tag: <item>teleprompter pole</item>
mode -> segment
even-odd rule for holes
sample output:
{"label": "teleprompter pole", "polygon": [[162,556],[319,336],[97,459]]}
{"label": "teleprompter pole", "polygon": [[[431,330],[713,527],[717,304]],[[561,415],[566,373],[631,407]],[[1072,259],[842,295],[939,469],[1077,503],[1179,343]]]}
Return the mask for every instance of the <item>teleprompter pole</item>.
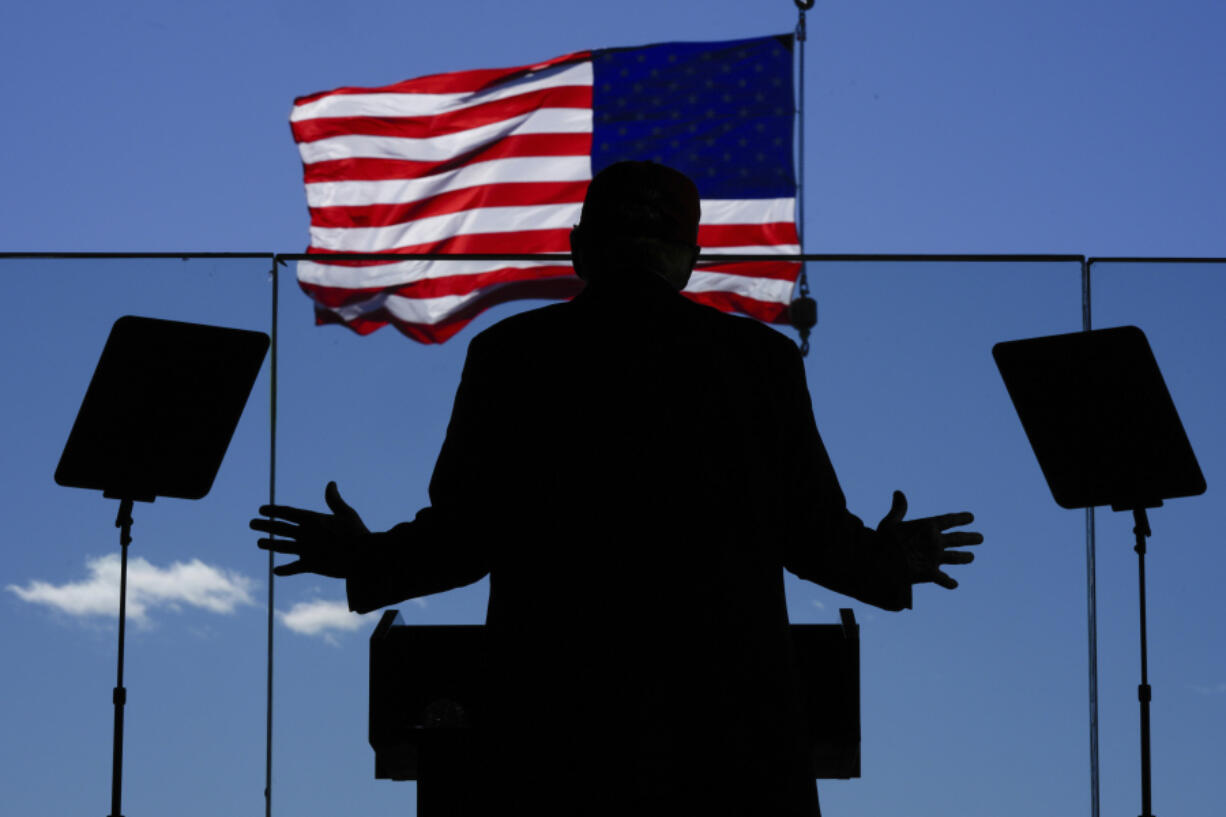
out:
{"label": "teleprompter pole", "polygon": [[114,712],[111,817],[122,817],[121,801],[122,785],[124,710],[126,702],[126,690],[124,686],[124,661],[126,610],[126,584],[128,557],[128,546],[131,542],[130,529],[133,522],[132,517],[133,500],[122,498],[115,524],[120,530],[121,562],[117,664],[117,679],[113,694]]}
{"label": "teleprompter pole", "polygon": [[1145,509],[1140,508],[1133,511],[1135,524],[1134,531],[1136,538],[1135,550],[1138,556],[1141,680],[1138,690],[1140,710],[1141,745],[1141,785],[1142,807],[1141,817],[1153,817],[1151,806],[1150,704],[1152,697],[1152,690],[1148,682],[1147,667],[1147,631],[1145,569],[1146,539],[1151,533]]}

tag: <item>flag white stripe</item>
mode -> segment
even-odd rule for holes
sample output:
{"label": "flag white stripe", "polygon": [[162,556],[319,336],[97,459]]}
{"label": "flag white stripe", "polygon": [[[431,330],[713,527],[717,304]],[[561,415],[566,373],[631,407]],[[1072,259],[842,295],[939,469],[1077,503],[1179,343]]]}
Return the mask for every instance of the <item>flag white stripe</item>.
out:
{"label": "flag white stripe", "polygon": [[[310,227],[311,246],[332,251],[370,253],[442,240],[452,236],[462,235],[567,228],[578,223],[581,209],[580,203],[519,206],[484,207],[422,218],[395,225],[379,227]],[[736,218],[733,224],[755,225],[771,221],[787,221],[787,217],[778,212],[791,209],[791,199],[761,201],[748,200],[738,205],[718,208],[712,215],[713,219]],[[704,211],[702,224],[722,225],[726,222],[709,219]],[[718,248],[723,253],[731,252],[730,248]]]}
{"label": "flag white stripe", "polygon": [[694,270],[684,291],[697,293],[708,292],[729,292],[763,302],[790,303],[794,281],[768,278],[759,278],[714,271]]}
{"label": "flag white stripe", "polygon": [[432,298],[410,298],[393,294],[381,293],[369,299],[350,304],[331,310],[345,321],[349,322],[373,311],[384,308],[397,319],[413,324],[436,324],[442,322],[463,307],[471,300],[478,297],[480,293],[441,296]]}
{"label": "flag white stripe", "polygon": [[[456,276],[476,275],[499,269],[521,269],[558,265],[559,261],[482,261],[464,260],[430,261],[415,260],[359,267],[344,266],[304,260],[299,262],[297,268],[298,279],[304,283],[333,288],[366,289],[397,287],[424,280]],[[723,254],[771,254],[782,255],[800,253],[799,245],[766,245],[718,248],[709,252]],[[694,275],[731,275],[727,272],[699,270]],[[741,281],[749,276],[733,276]]]}
{"label": "flag white stripe", "polygon": [[340,252],[370,253],[442,240],[461,235],[569,228],[578,222],[581,206],[578,202],[562,204],[479,208],[423,218],[389,227],[361,228],[335,228],[311,227],[311,247]]}
{"label": "flag white stripe", "polygon": [[522,269],[557,265],[564,262],[551,261],[529,262],[518,261],[514,262],[457,260],[440,262],[432,261],[408,261],[376,266],[354,267],[334,265],[311,261],[299,261],[297,271],[298,279],[304,283],[336,288],[362,289],[396,287],[424,280],[456,276],[476,275],[499,269]]}
{"label": "flag white stripe", "polygon": [[801,251],[799,245],[780,244],[778,245],[758,245],[707,247],[702,247],[703,262],[714,262],[718,260],[711,257],[721,255],[778,255],[797,254]]}
{"label": "flag white stripe", "polygon": [[795,199],[790,197],[773,199],[704,199],[700,201],[701,211],[700,223],[712,225],[777,223],[794,221]]}
{"label": "flag white stripe", "polygon": [[407,117],[432,116],[488,102],[555,87],[572,86],[591,86],[594,80],[591,62],[583,62],[578,64],[558,66],[535,72],[478,92],[442,94],[434,93],[418,93],[374,92],[362,94],[332,94],[293,107],[290,119],[295,122],[318,118],[361,117]]}
{"label": "flag white stripe", "polygon": [[[394,225],[377,227],[310,227],[311,246],[335,252],[372,253],[443,240],[452,236],[570,228],[578,223],[581,210],[580,203],[551,204],[477,208],[422,218]],[[723,254],[735,252],[785,251],[777,245],[764,245],[738,250],[727,247],[712,248],[709,252]],[[759,222],[745,220],[738,223],[754,226]]]}
{"label": "flag white stripe", "polygon": [[[424,298],[410,298],[394,294],[380,293],[367,299],[330,310],[348,322],[383,307],[397,319],[410,323],[421,324],[436,324],[444,321],[472,300],[497,287],[490,287],[475,293]],[[690,292],[729,292],[763,302],[788,303],[795,284],[790,281],[746,277],[724,273],[695,271],[686,290]]]}
{"label": "flag white stripe", "polygon": [[338,206],[363,206],[375,204],[402,204],[421,200],[449,191],[497,183],[586,181],[592,177],[589,156],[564,156],[560,157],[540,157],[506,158],[474,163],[457,169],[420,178],[368,181],[320,182],[305,185],[308,205],[312,208]]}
{"label": "flag white stripe", "polygon": [[299,144],[300,155],[305,165],[324,161],[357,158],[377,158],[432,162],[454,158],[512,135],[552,133],[589,133],[593,130],[591,109],[561,108],[544,108],[474,128],[429,138],[420,138],[362,135],[343,135]]}
{"label": "flag white stripe", "polygon": [[[476,163],[454,170],[421,178],[368,181],[319,182],[305,185],[309,207],[356,206],[409,203],[431,197],[445,191],[497,183],[586,181],[591,179],[591,164],[588,156],[505,158]],[[775,199],[706,199],[701,201],[701,224],[743,224],[788,222],[794,220],[795,198]]]}
{"label": "flag white stripe", "polygon": [[478,296],[475,294],[457,296],[443,296],[435,298],[417,299],[393,295],[388,296],[386,306],[389,312],[395,317],[404,322],[433,324],[440,323],[462,308],[471,300]]}

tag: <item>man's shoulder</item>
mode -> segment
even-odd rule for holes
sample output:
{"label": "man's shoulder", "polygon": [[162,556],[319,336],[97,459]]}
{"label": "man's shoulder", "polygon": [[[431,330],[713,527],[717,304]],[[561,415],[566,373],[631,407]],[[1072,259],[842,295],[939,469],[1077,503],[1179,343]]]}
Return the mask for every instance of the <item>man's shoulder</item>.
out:
{"label": "man's shoulder", "polygon": [[756,319],[724,312],[712,307],[692,302],[692,312],[709,333],[739,346],[761,349],[764,353],[781,355],[797,353],[796,345],[787,336],[771,326]]}
{"label": "man's shoulder", "polygon": [[473,337],[472,344],[488,347],[496,347],[503,344],[552,333],[569,322],[572,303],[564,302],[547,305],[510,316],[483,330]]}
{"label": "man's shoulder", "polygon": [[739,334],[753,341],[778,347],[794,347],[792,341],[785,335],[770,325],[754,318],[724,312],[712,307],[702,307],[705,313],[709,315],[714,320],[718,320],[729,332]]}
{"label": "man's shoulder", "polygon": [[[768,325],[752,318],[730,314],[686,298],[678,298],[677,310],[669,316],[678,333],[692,335],[698,342],[720,346],[730,346],[764,355],[783,356],[797,354],[796,346],[787,336]],[[573,301],[547,305],[510,316],[483,330],[472,339],[471,346],[490,353],[522,347],[530,343],[566,343],[572,334],[598,331],[592,324],[591,315],[585,315],[581,305]],[[626,325],[626,331],[635,331],[631,315]]]}

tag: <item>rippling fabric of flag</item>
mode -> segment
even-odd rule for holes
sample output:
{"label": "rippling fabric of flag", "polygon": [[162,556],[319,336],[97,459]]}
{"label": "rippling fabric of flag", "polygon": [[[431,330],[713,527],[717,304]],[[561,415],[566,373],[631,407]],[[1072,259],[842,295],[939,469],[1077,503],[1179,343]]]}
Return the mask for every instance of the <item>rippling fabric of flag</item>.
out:
{"label": "rippling fabric of flag", "polygon": [[[698,240],[705,254],[790,254],[800,251],[794,217],[792,36],[788,35],[714,43],[672,43],[579,52],[526,66],[436,74],[377,88],[348,87],[297,98],[290,119],[302,158],[311,223],[310,260],[299,262],[299,283],[315,302],[317,323],[343,323],[363,335],[390,323],[421,342],[444,342],[486,307],[517,298],[571,298],[582,286],[568,263],[558,261],[414,260],[421,253],[531,254],[569,252],[568,232],[577,221],[589,180],[603,167],[625,159],[652,160],[685,171],[699,186],[702,214]],[[795,261],[732,262],[702,261],[684,293],[696,301],[770,322],[784,322],[799,266]],[[340,253],[388,253],[396,257],[376,261],[339,258]]]}

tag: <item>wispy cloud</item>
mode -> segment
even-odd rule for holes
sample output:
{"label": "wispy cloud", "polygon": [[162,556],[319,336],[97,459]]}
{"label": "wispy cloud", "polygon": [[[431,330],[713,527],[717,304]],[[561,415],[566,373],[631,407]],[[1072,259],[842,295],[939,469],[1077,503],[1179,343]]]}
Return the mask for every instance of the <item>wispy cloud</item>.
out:
{"label": "wispy cloud", "polygon": [[1196,693],[1204,695],[1215,695],[1226,694],[1226,682],[1206,685],[1198,684],[1189,684],[1189,687]]}
{"label": "wispy cloud", "polygon": [[288,612],[277,611],[277,616],[286,627],[297,633],[310,636],[322,636],[327,643],[336,644],[335,634],[339,632],[349,632],[359,629],[369,620],[378,615],[377,613],[359,614],[351,612],[344,601],[313,600],[294,604]]}
{"label": "wispy cloud", "polygon": [[[304,635],[321,637],[329,643],[335,645],[339,643],[336,638],[336,634],[355,631],[375,620],[381,614],[377,612],[362,614],[352,613],[345,602],[318,599],[294,604],[288,612],[278,610],[276,615],[285,626],[292,631]],[[416,598],[409,601],[423,609],[427,606],[426,599]]]}
{"label": "wispy cloud", "polygon": [[[254,604],[252,593],[255,582],[242,574],[209,565],[197,559],[186,562],[175,562],[163,569],[140,557],[129,560],[126,613],[129,621],[139,626],[151,624],[150,611],[159,607],[178,611],[185,606],[198,608],[214,613],[231,614],[240,606]],[[113,554],[86,560],[87,577],[83,580],[56,585],[46,581],[34,580],[24,586],[8,585],[7,589],[25,601],[46,606],[75,617],[116,617],[118,613],[120,573],[120,556]]]}

